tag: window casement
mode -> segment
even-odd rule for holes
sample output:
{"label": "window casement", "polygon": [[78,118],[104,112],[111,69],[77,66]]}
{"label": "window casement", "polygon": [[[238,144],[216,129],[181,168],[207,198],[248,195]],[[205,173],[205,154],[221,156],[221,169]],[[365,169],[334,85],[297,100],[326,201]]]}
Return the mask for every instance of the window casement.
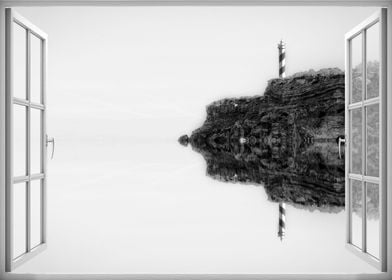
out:
{"label": "window casement", "polygon": [[10,271],[46,248],[46,185],[47,181],[46,174],[46,139],[45,124],[46,112],[45,89],[47,37],[45,33],[8,7],[6,13],[6,141],[6,267],[6,271]]}
{"label": "window casement", "polygon": [[386,122],[386,9],[382,9],[370,17],[346,34],[346,82],[345,109],[346,153],[345,161],[346,185],[346,221],[347,225],[346,246],[349,250],[382,271],[386,271],[386,152]]}

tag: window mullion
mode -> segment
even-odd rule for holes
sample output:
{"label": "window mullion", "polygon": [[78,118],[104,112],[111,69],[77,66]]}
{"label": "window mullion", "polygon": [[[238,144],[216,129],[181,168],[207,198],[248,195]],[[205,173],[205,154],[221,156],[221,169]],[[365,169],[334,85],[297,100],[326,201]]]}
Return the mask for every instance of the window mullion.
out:
{"label": "window mullion", "polygon": [[353,197],[352,192],[352,182],[347,175],[351,172],[352,156],[351,152],[352,148],[351,149],[352,143],[352,130],[351,126],[352,120],[352,112],[348,109],[351,103],[352,97],[352,40],[347,40],[348,47],[347,49],[348,53],[347,58],[348,68],[346,65],[346,75],[350,75],[348,79],[346,77],[346,87],[348,87],[348,95],[345,96],[347,100],[345,101],[347,105],[347,109],[345,110],[345,114],[347,114],[346,119],[348,118],[348,125],[347,120],[345,126],[348,131],[348,135],[347,151],[348,153],[344,156],[348,156],[348,160],[346,160],[346,164],[345,168],[350,170],[346,171],[346,181],[345,183],[348,187],[345,189],[348,190],[348,202],[346,199],[346,207],[348,207],[347,220],[348,225],[347,227],[347,233],[346,237],[348,243],[353,244],[352,235],[353,230],[352,229],[352,201]]}
{"label": "window mullion", "polygon": [[[26,191],[26,244],[27,248],[26,252],[29,252],[31,247],[31,238],[30,234],[31,230],[31,214],[30,216],[31,210],[31,109],[29,105],[27,108],[27,118],[26,122],[27,130],[26,153],[27,153],[26,167],[28,176],[28,181],[26,185],[27,190]],[[30,75],[31,77],[30,68],[31,63],[30,40],[30,32],[27,28],[26,37],[27,35],[26,42],[27,42],[26,53],[27,60],[26,67],[26,78],[27,100],[30,105],[31,97],[31,92]]]}
{"label": "window mullion", "polygon": [[41,112],[41,171],[45,176],[41,182],[41,242],[46,244],[47,234],[46,230],[47,226],[47,202],[46,185],[47,181],[46,172],[46,162],[47,158],[46,153],[47,149],[46,148],[46,105],[46,82],[47,60],[47,39],[41,41],[41,93],[41,102],[43,106],[43,110]]}
{"label": "window mullion", "polygon": [[[366,99],[366,41],[366,33],[365,28],[362,32],[362,175],[365,175],[366,163],[366,118],[364,102]],[[367,248],[366,243],[366,212],[367,212],[366,205],[366,184],[364,180],[362,180],[362,252],[366,252]]]}

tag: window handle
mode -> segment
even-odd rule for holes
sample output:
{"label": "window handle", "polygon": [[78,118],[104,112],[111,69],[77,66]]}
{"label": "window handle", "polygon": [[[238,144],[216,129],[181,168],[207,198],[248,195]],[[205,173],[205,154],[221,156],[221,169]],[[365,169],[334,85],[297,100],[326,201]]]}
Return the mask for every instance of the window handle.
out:
{"label": "window handle", "polygon": [[342,137],[343,136],[339,136],[338,139],[338,143],[339,159],[343,158],[342,157],[341,144],[345,144],[346,141],[344,136]]}
{"label": "window handle", "polygon": [[52,148],[51,159],[53,159],[55,147],[55,139],[52,137],[49,138],[47,134],[46,136],[46,147],[48,147],[48,144],[51,143],[52,143]]}

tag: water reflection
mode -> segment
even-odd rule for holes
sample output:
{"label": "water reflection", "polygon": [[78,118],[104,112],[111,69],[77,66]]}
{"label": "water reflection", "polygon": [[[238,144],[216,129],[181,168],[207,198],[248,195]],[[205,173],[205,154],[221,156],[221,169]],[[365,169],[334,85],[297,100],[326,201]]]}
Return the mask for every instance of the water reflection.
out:
{"label": "water reflection", "polygon": [[192,132],[190,138],[186,135],[180,137],[179,142],[184,145],[190,143],[193,149],[202,154],[207,163],[207,174],[217,180],[228,182],[237,182],[263,185],[270,200],[277,202],[286,202],[299,207],[324,211],[341,211],[345,198],[344,173],[344,155],[339,157],[337,141],[338,137],[344,135],[344,73],[337,69],[325,69],[318,72],[301,73],[286,79],[277,79],[271,80],[263,96],[258,96],[218,100],[207,107],[207,119],[201,127]]}

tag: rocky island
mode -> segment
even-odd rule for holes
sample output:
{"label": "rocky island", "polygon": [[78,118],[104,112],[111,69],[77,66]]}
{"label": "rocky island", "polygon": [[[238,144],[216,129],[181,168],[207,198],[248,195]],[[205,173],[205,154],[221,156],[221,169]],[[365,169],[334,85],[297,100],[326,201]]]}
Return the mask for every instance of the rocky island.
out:
{"label": "rocky island", "polygon": [[345,204],[344,155],[339,157],[337,139],[344,134],[344,115],[345,103],[344,88],[345,84],[343,72],[337,68],[299,73],[287,78],[271,79],[263,95],[219,100],[207,106],[207,118],[201,127],[193,131],[190,136],[184,135],[179,138],[179,142],[185,146],[189,143],[194,150],[202,154],[207,163],[207,174],[215,179],[227,182],[237,182],[263,185],[271,201],[284,202],[301,207],[331,211],[339,211]]}

